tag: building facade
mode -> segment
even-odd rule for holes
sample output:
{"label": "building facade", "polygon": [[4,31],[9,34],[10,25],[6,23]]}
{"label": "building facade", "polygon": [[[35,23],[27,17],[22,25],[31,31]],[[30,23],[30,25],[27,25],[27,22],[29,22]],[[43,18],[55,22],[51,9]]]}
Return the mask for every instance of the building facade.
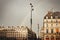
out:
{"label": "building facade", "polygon": [[12,27],[14,28],[7,27],[9,28],[5,28],[0,26],[0,40],[35,40],[36,38],[36,33],[32,31],[27,27],[21,26],[22,27],[17,26],[17,28]]}
{"label": "building facade", "polygon": [[43,22],[43,26],[41,32],[42,30],[41,34],[42,32],[42,40],[60,40],[60,12],[53,12],[49,11],[44,17]]}

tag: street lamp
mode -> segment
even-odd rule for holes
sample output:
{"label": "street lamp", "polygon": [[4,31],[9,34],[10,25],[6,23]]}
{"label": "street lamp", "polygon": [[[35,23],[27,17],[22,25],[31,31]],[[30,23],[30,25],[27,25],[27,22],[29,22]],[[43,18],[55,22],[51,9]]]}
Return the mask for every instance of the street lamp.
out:
{"label": "street lamp", "polygon": [[32,11],[34,10],[33,7],[32,3],[30,3],[31,9],[31,13],[30,24],[31,28],[30,28],[32,31]]}

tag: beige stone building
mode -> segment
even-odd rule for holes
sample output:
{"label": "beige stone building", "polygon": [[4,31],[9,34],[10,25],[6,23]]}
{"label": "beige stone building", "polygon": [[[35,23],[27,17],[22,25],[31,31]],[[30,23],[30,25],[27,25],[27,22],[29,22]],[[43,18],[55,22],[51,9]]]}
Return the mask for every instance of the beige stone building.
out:
{"label": "beige stone building", "polygon": [[49,11],[44,17],[43,22],[43,27],[41,29],[42,33],[41,31],[42,35],[41,38],[42,36],[42,40],[60,40],[60,12],[53,12]]}
{"label": "beige stone building", "polygon": [[11,29],[11,26],[6,27],[6,28],[2,26],[0,26],[0,40],[36,40],[37,36],[36,38],[36,33],[32,31],[27,27],[25,26],[20,26],[22,27],[18,26],[15,28],[13,25]]}

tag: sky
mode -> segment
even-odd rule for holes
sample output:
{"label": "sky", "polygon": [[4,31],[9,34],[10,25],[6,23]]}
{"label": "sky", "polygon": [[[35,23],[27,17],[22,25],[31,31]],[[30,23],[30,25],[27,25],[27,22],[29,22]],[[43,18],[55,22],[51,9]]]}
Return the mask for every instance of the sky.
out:
{"label": "sky", "polygon": [[[33,28],[33,32],[34,31],[37,33],[38,24],[37,26],[38,23],[41,28],[43,25],[43,19],[45,15],[46,15],[48,11],[60,11],[60,0],[0,0],[0,23],[1,27],[3,24],[5,27],[8,26],[28,26],[30,29],[30,20],[31,8],[30,3],[32,3],[34,10],[32,13],[33,26],[32,30]],[[53,9],[53,10],[50,9],[54,8]]]}

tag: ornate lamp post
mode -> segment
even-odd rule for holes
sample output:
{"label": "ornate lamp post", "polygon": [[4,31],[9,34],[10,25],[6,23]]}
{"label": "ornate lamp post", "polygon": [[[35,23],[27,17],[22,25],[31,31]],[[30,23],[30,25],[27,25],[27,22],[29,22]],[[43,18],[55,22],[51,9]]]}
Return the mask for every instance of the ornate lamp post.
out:
{"label": "ornate lamp post", "polygon": [[31,9],[31,13],[30,24],[31,28],[30,28],[32,31],[32,11],[34,10],[33,7],[32,3],[30,3]]}

